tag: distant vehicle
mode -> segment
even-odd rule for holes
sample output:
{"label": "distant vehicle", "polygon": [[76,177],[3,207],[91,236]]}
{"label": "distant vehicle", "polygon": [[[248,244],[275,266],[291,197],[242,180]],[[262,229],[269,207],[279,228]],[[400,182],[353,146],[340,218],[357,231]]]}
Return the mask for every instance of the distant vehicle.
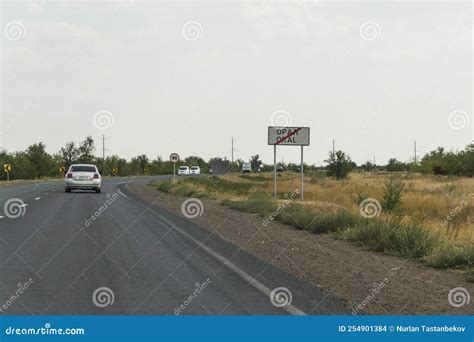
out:
{"label": "distant vehicle", "polygon": [[209,170],[209,174],[211,174],[212,176],[213,172],[211,167]]}
{"label": "distant vehicle", "polygon": [[243,162],[242,165],[242,173],[250,173],[251,171],[251,163],[249,162]]}
{"label": "distant vehicle", "polygon": [[258,167],[254,169],[255,174],[256,173],[260,173],[261,172],[261,168],[259,167]]}
{"label": "distant vehicle", "polygon": [[101,176],[96,165],[90,164],[72,164],[65,175],[65,192],[69,192],[75,189],[89,190],[93,190],[100,194],[101,190]]}
{"label": "distant vehicle", "polygon": [[190,175],[190,170],[188,166],[180,166],[178,170],[178,175]]}
{"label": "distant vehicle", "polygon": [[190,171],[190,175],[200,175],[201,173],[200,167],[198,166],[191,166]]}
{"label": "distant vehicle", "polygon": [[283,166],[277,166],[277,167],[276,171],[279,172],[283,172],[284,170]]}

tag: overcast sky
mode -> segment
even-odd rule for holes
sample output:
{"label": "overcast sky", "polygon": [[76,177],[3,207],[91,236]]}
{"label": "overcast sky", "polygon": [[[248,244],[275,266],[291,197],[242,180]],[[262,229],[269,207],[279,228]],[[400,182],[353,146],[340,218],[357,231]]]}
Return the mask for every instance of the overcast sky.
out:
{"label": "overcast sky", "polygon": [[[36,0],[23,2],[1,1],[2,34],[1,146],[9,151],[23,150],[31,143],[43,141],[52,154],[68,141],[80,141],[87,135],[93,136],[100,151],[102,134],[106,135],[108,152],[129,158],[139,154],[167,157],[173,151],[184,157],[189,155],[230,157],[231,137],[235,138],[235,158],[247,159],[258,152],[265,162],[272,162],[273,148],[267,145],[267,125],[310,126],[312,145],[304,149],[307,163],[322,164],[335,139],[337,148],[346,152],[358,163],[376,158],[377,163],[384,163],[391,156],[405,161],[413,157],[413,140],[417,140],[420,154],[441,146],[459,150],[473,139],[472,36],[473,15],[471,2],[367,2],[327,2],[323,1],[289,2],[255,1],[160,2],[155,1],[93,2],[47,1]],[[298,161],[299,147],[280,147],[277,160]]]}

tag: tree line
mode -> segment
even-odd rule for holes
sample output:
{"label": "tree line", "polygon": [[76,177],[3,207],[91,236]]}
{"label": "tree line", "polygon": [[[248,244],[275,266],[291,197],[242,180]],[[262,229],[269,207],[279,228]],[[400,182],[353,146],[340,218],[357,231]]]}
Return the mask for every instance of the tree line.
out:
{"label": "tree line", "polygon": [[[96,164],[103,175],[129,176],[146,174],[155,175],[172,174],[174,165],[160,156],[150,160],[145,154],[138,155],[128,160],[116,155],[108,155],[105,159],[95,156],[95,143],[92,137],[88,136],[82,142],[67,142],[57,153],[51,154],[46,151],[46,145],[41,142],[32,144],[23,151],[9,153],[5,149],[0,149],[0,164],[12,164],[13,169],[10,175],[10,179],[35,179],[47,177],[62,177],[61,167],[67,169],[69,165],[77,163]],[[390,159],[386,165],[376,165],[369,161],[361,165],[354,163],[348,155],[341,151],[330,152],[325,165],[320,166],[304,164],[305,171],[324,170],[328,175],[339,179],[344,177],[351,171],[356,170],[369,172],[376,171],[400,172],[404,171],[421,172],[426,174],[455,175],[472,177],[474,173],[474,145],[470,144],[463,151],[447,151],[441,147],[426,154],[418,162],[401,162],[394,158]],[[181,165],[198,165],[203,173],[209,173],[213,164],[218,163],[225,164],[229,172],[240,172],[244,161],[239,159],[232,162],[224,158],[216,157],[207,161],[197,156],[189,156],[177,163],[178,168]],[[257,153],[250,160],[253,171],[273,171],[273,165],[263,163]],[[279,162],[278,169],[284,171],[300,171],[300,165],[296,163],[287,163]],[[7,175],[3,173],[3,180]]]}

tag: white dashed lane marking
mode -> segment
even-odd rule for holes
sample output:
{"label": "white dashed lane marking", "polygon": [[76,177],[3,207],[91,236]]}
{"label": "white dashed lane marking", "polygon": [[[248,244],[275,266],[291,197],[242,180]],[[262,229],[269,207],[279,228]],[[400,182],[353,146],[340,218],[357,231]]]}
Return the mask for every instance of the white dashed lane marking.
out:
{"label": "white dashed lane marking", "polygon": [[35,200],[39,200],[40,198],[41,197],[36,197]]}

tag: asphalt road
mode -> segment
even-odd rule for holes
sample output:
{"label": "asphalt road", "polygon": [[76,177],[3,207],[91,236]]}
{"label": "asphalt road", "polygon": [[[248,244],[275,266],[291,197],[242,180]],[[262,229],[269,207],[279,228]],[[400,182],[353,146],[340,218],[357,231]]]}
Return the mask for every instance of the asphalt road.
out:
{"label": "asphalt road", "polygon": [[[103,181],[102,193],[82,192],[65,193],[62,181],[2,187],[0,191],[0,315],[86,315],[120,314],[144,315],[299,315],[317,308],[311,314],[336,314],[349,313],[342,303],[324,296],[320,289],[254,257],[194,224],[190,220],[143,202],[127,191],[127,182],[149,182],[154,176],[129,179],[109,179]],[[284,294],[280,297],[272,296],[272,292]],[[278,304],[289,304],[282,307]]]}

